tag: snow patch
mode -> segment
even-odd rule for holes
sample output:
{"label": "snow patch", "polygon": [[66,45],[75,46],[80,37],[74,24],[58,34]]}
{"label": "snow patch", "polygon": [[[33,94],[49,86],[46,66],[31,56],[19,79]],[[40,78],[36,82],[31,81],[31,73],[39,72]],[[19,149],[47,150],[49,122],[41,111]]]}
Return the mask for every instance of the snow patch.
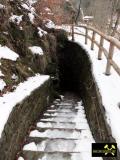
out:
{"label": "snow patch", "polygon": [[17,77],[14,73],[11,78],[14,80],[17,80],[18,79],[18,75]]}
{"label": "snow patch", "polygon": [[0,4],[0,9],[4,9],[6,7],[4,5]]}
{"label": "snow patch", "polygon": [[36,4],[35,3],[39,0],[27,0],[27,1],[29,4],[30,5]]}
{"label": "snow patch", "polygon": [[23,157],[19,157],[18,160],[24,160],[24,158]]}
{"label": "snow patch", "polygon": [[38,33],[41,38],[42,36],[47,34],[48,33],[39,27],[37,28],[39,32]]}
{"label": "snow patch", "polygon": [[28,13],[29,18],[31,23],[34,24],[34,20],[35,16],[34,17],[33,13]]}
{"label": "snow patch", "polygon": [[0,71],[0,76],[4,76],[5,75],[1,72],[3,71]]}
{"label": "snow patch", "polygon": [[0,91],[2,91],[6,85],[6,84],[1,78],[0,80]]}
{"label": "snow patch", "polygon": [[21,5],[24,9],[29,10],[30,9],[27,4],[21,4]]}
{"label": "snow patch", "polygon": [[55,26],[54,22],[48,19],[49,20],[44,20],[45,26],[50,29],[53,28],[55,28]]}
{"label": "snow patch", "polygon": [[23,15],[18,16],[16,15],[12,15],[9,19],[9,21],[14,23],[18,25],[19,25],[22,20]]}
{"label": "snow patch", "polygon": [[29,48],[33,54],[43,55],[44,54],[42,48],[38,46],[31,46],[33,47],[29,47]]}
{"label": "snow patch", "polygon": [[24,146],[23,150],[36,151],[37,151],[37,147],[35,143],[33,142],[31,143],[30,143]]}
{"label": "snow patch", "polygon": [[1,46],[0,44],[0,60],[1,58],[8,59],[14,61],[16,61],[19,56],[19,55],[10,49],[6,46]]}
{"label": "snow patch", "polygon": [[44,10],[48,12],[51,12],[51,9],[47,7],[45,7]]}

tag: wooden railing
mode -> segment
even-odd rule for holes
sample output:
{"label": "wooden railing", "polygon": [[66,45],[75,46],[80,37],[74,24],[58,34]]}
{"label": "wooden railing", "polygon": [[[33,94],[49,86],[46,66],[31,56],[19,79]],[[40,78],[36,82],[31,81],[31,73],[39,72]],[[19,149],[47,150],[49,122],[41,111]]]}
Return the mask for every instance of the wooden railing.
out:
{"label": "wooden railing", "polygon": [[[120,77],[120,68],[117,63],[113,60],[114,48],[116,47],[120,52],[120,41],[119,41],[116,39],[110,36],[108,36],[96,29],[90,26],[82,25],[78,25],[80,26],[75,26],[77,27],[84,28],[85,30],[85,35],[84,33],[80,33],[74,32],[74,29],[72,29],[73,33],[72,32],[72,36],[76,35],[75,34],[84,36],[85,38],[85,44],[88,44],[88,38],[91,42],[91,50],[94,50],[94,45],[97,45],[99,49],[98,52],[98,60],[101,60],[102,58],[102,54],[104,54],[107,60],[106,69],[105,73],[106,75],[110,75],[111,74],[110,70],[111,72],[111,65],[118,74]],[[109,50],[108,52],[107,50],[104,46],[104,40],[108,41],[110,43]],[[100,37],[100,42],[99,42],[96,40],[95,39],[97,33]],[[89,35],[89,31],[92,31],[92,36]],[[71,38],[73,39],[75,38]]]}

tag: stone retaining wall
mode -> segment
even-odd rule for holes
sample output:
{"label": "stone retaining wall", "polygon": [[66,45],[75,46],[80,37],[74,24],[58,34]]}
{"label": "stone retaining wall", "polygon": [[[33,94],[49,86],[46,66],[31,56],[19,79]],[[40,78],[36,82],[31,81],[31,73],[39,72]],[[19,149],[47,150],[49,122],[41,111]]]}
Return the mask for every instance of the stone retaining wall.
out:
{"label": "stone retaining wall", "polygon": [[[0,160],[15,160],[16,155],[20,150],[22,146],[21,146],[27,133],[29,128],[43,112],[47,107],[50,102],[51,96],[51,91],[50,80],[48,80],[41,86],[37,89],[28,97],[22,102],[14,107],[12,112],[9,117],[8,121],[5,126],[2,136],[0,140]],[[49,98],[49,102],[48,100]]]}

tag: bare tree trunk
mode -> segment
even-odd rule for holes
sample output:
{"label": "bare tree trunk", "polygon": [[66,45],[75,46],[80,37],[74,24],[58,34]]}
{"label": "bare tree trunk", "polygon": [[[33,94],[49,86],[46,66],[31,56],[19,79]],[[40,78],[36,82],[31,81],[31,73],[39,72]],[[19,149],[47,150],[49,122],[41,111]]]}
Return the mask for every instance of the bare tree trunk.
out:
{"label": "bare tree trunk", "polygon": [[76,25],[81,11],[81,4],[82,0],[80,0],[79,5],[78,11],[77,14],[75,21]]}
{"label": "bare tree trunk", "polygon": [[117,17],[114,28],[113,27],[113,31],[111,35],[112,36],[114,36],[117,30],[119,23],[120,15],[120,11],[118,11],[117,16]]}
{"label": "bare tree trunk", "polygon": [[113,23],[114,22],[113,18],[114,16],[116,3],[113,1],[112,2],[112,12],[111,10],[112,14],[111,12],[110,23],[108,29],[108,35],[111,35]]}
{"label": "bare tree trunk", "polygon": [[[113,30],[114,18],[116,11],[116,10],[119,4],[119,0],[113,0],[112,3],[112,9],[111,14],[110,23],[108,29],[108,34],[111,35],[112,35],[115,28],[115,26]],[[118,21],[119,21],[119,20],[118,19]],[[115,23],[116,23],[116,22],[115,21]]]}

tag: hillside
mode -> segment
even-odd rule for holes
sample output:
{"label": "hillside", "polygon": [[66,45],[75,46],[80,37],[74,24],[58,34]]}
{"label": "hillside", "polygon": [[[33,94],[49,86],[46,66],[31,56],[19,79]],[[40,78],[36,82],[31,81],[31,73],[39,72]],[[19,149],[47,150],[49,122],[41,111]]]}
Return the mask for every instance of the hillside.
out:
{"label": "hillside", "polygon": [[[46,22],[46,26],[42,24],[44,22],[40,19],[36,13],[34,6],[36,1],[29,0],[19,1],[18,0],[14,1],[10,0],[12,1],[7,2],[3,1],[0,4],[0,59],[0,92],[1,96],[8,91],[10,91],[14,90],[17,85],[21,82],[26,80],[26,78],[27,78],[36,74],[36,73],[40,73],[41,74],[49,72],[48,66],[55,57],[54,55],[56,51],[56,39],[51,30],[51,28],[54,28],[54,23],[50,20]],[[52,32],[50,33],[48,35],[48,32]],[[54,57],[53,59],[51,58]]]}

